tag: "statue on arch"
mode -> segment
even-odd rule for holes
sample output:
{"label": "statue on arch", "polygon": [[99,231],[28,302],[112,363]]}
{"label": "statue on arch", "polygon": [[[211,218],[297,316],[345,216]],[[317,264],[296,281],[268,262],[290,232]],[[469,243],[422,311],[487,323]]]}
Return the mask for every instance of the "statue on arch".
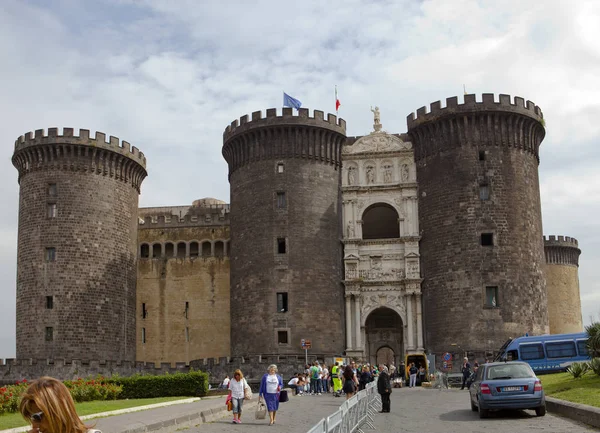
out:
{"label": "statue on arch", "polygon": [[376,132],[380,131],[382,127],[380,116],[380,111],[378,106],[377,106],[373,109],[372,105],[371,108],[372,113],[373,111],[374,119],[374,123],[373,127]]}

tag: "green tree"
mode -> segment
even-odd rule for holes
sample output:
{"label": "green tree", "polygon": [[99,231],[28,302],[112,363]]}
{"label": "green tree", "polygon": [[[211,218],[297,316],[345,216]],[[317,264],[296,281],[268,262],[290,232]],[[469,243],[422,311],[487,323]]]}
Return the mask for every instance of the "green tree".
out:
{"label": "green tree", "polygon": [[600,322],[594,322],[589,325],[585,329],[588,336],[587,346],[591,357],[600,357]]}

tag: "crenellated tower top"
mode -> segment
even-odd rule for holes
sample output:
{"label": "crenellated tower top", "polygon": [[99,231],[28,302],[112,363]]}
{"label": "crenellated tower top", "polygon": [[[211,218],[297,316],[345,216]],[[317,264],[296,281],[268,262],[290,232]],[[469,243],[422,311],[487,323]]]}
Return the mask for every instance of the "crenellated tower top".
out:
{"label": "crenellated tower top", "polygon": [[578,241],[574,238],[566,236],[556,236],[552,235],[550,236],[544,236],[544,250],[547,264],[552,264],[578,266],[578,262],[581,251],[578,246]]}
{"label": "crenellated tower top", "polygon": [[464,103],[459,104],[457,97],[447,98],[445,107],[438,101],[431,103],[429,112],[425,106],[420,108],[407,116],[407,125],[411,140],[415,145],[415,156],[416,160],[432,156],[448,148],[464,146],[503,146],[523,149],[531,153],[539,160],[539,147],[545,135],[543,113],[537,105],[520,97],[515,97],[512,103],[510,95],[500,94],[498,102],[492,93],[483,93],[481,102],[477,102],[474,94],[464,95]]}

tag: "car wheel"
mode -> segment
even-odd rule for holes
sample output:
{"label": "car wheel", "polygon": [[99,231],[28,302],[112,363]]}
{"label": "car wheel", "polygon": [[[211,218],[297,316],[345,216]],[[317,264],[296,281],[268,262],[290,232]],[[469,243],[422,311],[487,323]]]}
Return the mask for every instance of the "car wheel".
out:
{"label": "car wheel", "polygon": [[478,411],[478,407],[474,404],[472,399],[470,399],[471,406],[471,410],[474,412],[477,412]]}
{"label": "car wheel", "polygon": [[537,416],[544,416],[546,413],[546,405],[535,408],[535,412]]}
{"label": "car wheel", "polygon": [[489,410],[485,409],[482,409],[481,404],[479,404],[478,407],[479,418],[483,419],[488,417],[489,415]]}

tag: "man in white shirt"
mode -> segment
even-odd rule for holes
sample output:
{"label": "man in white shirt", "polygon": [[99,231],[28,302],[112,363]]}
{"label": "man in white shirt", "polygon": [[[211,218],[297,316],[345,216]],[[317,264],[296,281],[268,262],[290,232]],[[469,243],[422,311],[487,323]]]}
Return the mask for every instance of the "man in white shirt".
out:
{"label": "man in white shirt", "polygon": [[221,388],[224,389],[228,389],[229,387],[230,378],[227,374],[224,380],[221,385]]}

